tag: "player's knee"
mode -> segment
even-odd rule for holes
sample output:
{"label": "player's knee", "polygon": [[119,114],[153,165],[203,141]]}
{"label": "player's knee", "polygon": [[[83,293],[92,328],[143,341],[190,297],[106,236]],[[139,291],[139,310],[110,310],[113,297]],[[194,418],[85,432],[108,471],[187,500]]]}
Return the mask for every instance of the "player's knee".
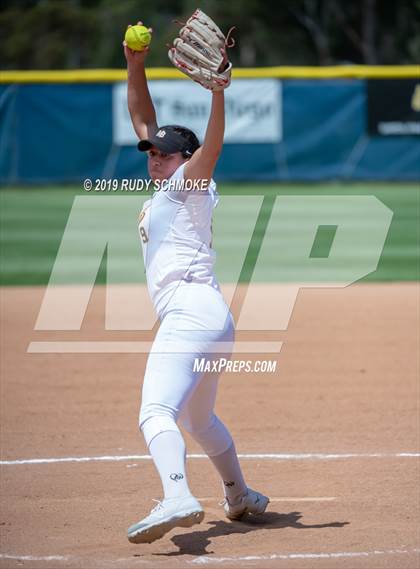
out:
{"label": "player's knee", "polygon": [[191,418],[186,418],[182,423],[183,426],[200,445],[208,456],[216,456],[226,451],[233,442],[230,433],[216,415],[212,414],[207,421],[198,420],[196,421],[191,421]]}
{"label": "player's knee", "polygon": [[149,419],[153,417],[168,417],[176,422],[178,417],[178,410],[172,406],[161,403],[146,403],[141,406],[139,417],[139,428],[141,429],[143,424]]}
{"label": "player's knee", "polygon": [[139,418],[139,428],[145,439],[147,446],[149,446],[152,440],[160,433],[166,431],[175,431],[180,432],[176,422],[178,413],[177,410],[169,406],[161,404],[147,404],[141,407]]}
{"label": "player's knee", "polygon": [[181,416],[180,421],[183,427],[188,432],[193,435],[199,436],[204,434],[210,430],[214,425],[217,420],[216,414],[211,414],[209,415],[200,416],[193,418],[190,416]]}
{"label": "player's knee", "polygon": [[176,423],[172,417],[163,415],[162,416],[156,415],[145,420],[140,426],[142,432],[146,443],[148,447],[149,447],[153,439],[161,433],[169,431],[173,431],[180,434],[180,431]]}

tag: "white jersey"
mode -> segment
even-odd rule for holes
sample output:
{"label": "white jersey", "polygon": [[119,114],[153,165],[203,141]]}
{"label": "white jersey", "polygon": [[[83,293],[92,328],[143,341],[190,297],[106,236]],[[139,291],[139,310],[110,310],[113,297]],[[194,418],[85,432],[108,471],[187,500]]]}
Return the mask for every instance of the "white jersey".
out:
{"label": "white jersey", "polygon": [[186,190],[180,191],[174,188],[175,182],[184,180],[184,162],[175,172],[165,185],[154,192],[153,197],[145,202],[139,218],[139,232],[142,248],[149,293],[158,314],[163,310],[177,286],[182,282],[186,283],[190,282],[207,284],[219,290],[219,286],[214,274],[215,253],[212,247],[212,213],[218,202],[219,198],[216,188],[216,183],[212,180],[207,190],[190,191]]}

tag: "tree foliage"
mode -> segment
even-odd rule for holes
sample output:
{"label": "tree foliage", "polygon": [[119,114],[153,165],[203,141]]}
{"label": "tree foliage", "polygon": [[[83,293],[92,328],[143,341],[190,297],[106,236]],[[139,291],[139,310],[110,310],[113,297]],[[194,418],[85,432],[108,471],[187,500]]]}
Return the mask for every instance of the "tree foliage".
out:
{"label": "tree foliage", "polygon": [[226,3],[219,0],[155,0],[145,3],[136,0],[2,0],[0,14],[0,27],[2,38],[0,45],[0,60],[3,69],[116,68],[125,66],[121,44],[127,24],[142,20],[154,29],[152,47],[149,59],[150,66],[168,66],[167,45],[176,36],[178,28],[173,19],[185,21],[196,7],[203,8],[226,33],[230,27],[235,26],[236,47],[229,53],[236,66],[325,65],[348,63],[375,64],[406,64],[420,62],[420,0],[400,0],[396,3],[377,0],[264,0],[230,0]]}

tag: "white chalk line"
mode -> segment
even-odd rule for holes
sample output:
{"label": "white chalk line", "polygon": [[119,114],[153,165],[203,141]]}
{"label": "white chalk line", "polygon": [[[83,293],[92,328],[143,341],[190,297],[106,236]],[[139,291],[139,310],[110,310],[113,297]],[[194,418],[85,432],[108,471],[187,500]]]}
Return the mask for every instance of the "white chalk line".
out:
{"label": "white chalk line", "polygon": [[311,559],[357,558],[355,557],[368,557],[380,555],[411,554],[420,552],[420,549],[408,549],[379,550],[351,552],[317,553],[292,553],[286,554],[256,555],[232,557],[210,557],[206,556],[198,557],[187,563],[202,564],[233,562],[257,561],[276,560]]}
{"label": "white chalk line", "polygon": [[0,559],[9,559],[23,561],[66,561],[70,559],[70,557],[66,556],[53,555],[45,556],[20,555],[4,554],[0,554]]}
{"label": "white chalk line", "polygon": [[[332,454],[328,453],[300,453],[288,454],[280,453],[240,454],[237,456],[241,459],[278,460],[336,460],[349,459],[382,458],[394,459],[397,458],[416,458],[420,457],[420,452],[400,452],[398,453],[336,453]],[[108,456],[67,457],[4,460],[0,461],[0,466],[8,466],[38,464],[67,463],[78,463],[102,461],[112,462],[129,461],[152,460],[150,455],[113,455]],[[186,458],[193,459],[208,459],[207,455],[201,454],[189,454]]]}
{"label": "white chalk line", "polygon": [[[363,558],[381,555],[403,555],[420,553],[420,549],[414,548],[412,549],[401,549],[379,550],[349,552],[313,553],[296,553],[280,554],[258,555],[223,557],[215,557],[203,556],[197,557],[192,560],[186,561],[190,564],[201,565],[214,563],[221,564],[228,562],[267,561],[273,560],[314,559],[358,558],[363,557]],[[9,554],[0,554],[0,559],[8,559],[22,561],[60,561],[79,560],[86,559],[79,556],[62,556],[56,555],[40,556]],[[103,561],[133,562],[133,558],[124,558],[114,559],[110,558]],[[145,560],[141,560],[142,563],[151,563],[151,561]]]}
{"label": "white chalk line", "polygon": [[[270,497],[270,503],[279,502],[306,502],[319,501],[323,502],[334,501],[338,499],[335,497],[322,497],[324,496],[318,497]],[[220,501],[220,498],[210,497],[196,497],[201,502],[211,502]]]}

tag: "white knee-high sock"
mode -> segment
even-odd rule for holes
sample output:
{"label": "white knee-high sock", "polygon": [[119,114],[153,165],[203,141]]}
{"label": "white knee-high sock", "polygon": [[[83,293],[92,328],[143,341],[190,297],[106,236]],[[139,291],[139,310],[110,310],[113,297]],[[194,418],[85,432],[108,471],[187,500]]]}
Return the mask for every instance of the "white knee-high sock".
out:
{"label": "white knee-high sock", "polygon": [[239,500],[240,497],[246,493],[247,487],[241,470],[234,443],[232,441],[232,445],[224,452],[216,456],[211,456],[209,457],[222,478],[224,492],[225,496],[229,501],[232,504]]}
{"label": "white knee-high sock", "polygon": [[185,464],[186,449],[184,440],[181,434],[176,431],[164,431],[155,436],[150,443],[149,450],[161,479],[164,493],[164,498],[172,498],[190,495],[191,494],[186,477]]}

